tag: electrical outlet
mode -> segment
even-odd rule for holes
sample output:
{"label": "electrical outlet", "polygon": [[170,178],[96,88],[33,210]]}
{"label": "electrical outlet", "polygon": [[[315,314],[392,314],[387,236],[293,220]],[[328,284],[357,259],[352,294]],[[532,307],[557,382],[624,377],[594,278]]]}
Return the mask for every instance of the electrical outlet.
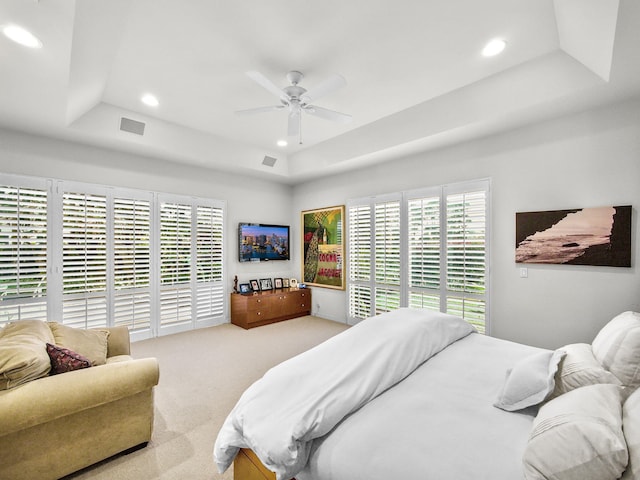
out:
{"label": "electrical outlet", "polygon": [[528,278],[528,269],[526,268],[520,268],[520,270],[519,274],[520,278]]}

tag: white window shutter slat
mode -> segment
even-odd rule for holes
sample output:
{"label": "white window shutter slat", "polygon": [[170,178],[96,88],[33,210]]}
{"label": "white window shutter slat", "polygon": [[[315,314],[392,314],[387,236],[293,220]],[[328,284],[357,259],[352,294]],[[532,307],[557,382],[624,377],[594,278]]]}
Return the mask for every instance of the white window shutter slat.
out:
{"label": "white window shutter slat", "polygon": [[224,259],[223,248],[225,203],[216,200],[132,190],[74,182],[0,174],[0,325],[15,320],[53,318],[75,327],[127,326],[139,339],[159,333],[163,325],[180,325],[178,329],[163,329],[167,333],[196,327],[197,323],[210,324],[225,317]]}
{"label": "white window shutter slat", "polygon": [[400,245],[401,241],[400,234],[400,201],[391,201],[393,202],[379,203],[375,205],[375,225],[374,230],[375,252],[374,256],[375,260],[375,282],[391,285],[400,285],[400,270],[401,264]]}
{"label": "white window shutter slat", "polygon": [[0,189],[0,325],[10,321],[36,318],[41,319],[46,318],[47,256],[47,213],[48,203],[47,190],[4,185]]}
{"label": "white window shutter slat", "polygon": [[114,268],[113,319],[114,325],[127,325],[132,332],[151,329],[151,291],[150,287],[151,255],[151,205],[149,200],[144,200],[116,197],[113,201],[113,256]]}
{"label": "white window shutter slat", "polygon": [[405,306],[448,312],[464,317],[484,333],[487,314],[487,230],[489,181],[481,181],[450,185],[357,200],[349,203],[347,252],[350,270],[348,278],[348,303],[350,320],[363,319],[370,315]]}
{"label": "white window shutter slat", "polygon": [[62,198],[62,274],[63,292],[62,323],[76,327],[104,327],[108,325],[106,296],[107,284],[107,196],[74,192],[64,192]]}
{"label": "white window shutter slat", "polygon": [[198,205],[196,209],[197,218],[196,237],[196,279],[197,283],[196,290],[196,323],[224,317],[224,309],[223,260],[223,210],[219,207],[204,205]]}

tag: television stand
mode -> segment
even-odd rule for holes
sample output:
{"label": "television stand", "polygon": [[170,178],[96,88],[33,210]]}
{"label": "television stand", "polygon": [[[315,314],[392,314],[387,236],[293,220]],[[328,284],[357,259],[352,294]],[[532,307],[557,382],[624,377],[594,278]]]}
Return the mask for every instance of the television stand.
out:
{"label": "television stand", "polygon": [[231,293],[231,323],[246,329],[252,328],[302,316],[309,315],[311,311],[311,290],[307,288],[302,289],[294,288],[285,288],[281,289],[245,294]]}

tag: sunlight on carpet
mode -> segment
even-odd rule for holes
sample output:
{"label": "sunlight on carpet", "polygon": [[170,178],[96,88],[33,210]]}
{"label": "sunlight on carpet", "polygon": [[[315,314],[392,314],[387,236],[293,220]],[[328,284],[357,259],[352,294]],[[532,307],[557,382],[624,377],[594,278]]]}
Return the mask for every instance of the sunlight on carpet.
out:
{"label": "sunlight on carpet", "polygon": [[156,357],[160,365],[160,381],[155,390],[155,420],[152,440],[147,447],[129,454],[117,456],[69,476],[65,479],[120,480],[182,479],[197,480],[231,480],[233,476],[232,468],[223,474],[218,473],[213,462],[213,446],[221,425],[243,391],[273,366],[304,351],[345,330],[347,325],[311,316],[307,316],[248,330],[228,324],[141,341],[132,344],[132,354],[135,358]]}

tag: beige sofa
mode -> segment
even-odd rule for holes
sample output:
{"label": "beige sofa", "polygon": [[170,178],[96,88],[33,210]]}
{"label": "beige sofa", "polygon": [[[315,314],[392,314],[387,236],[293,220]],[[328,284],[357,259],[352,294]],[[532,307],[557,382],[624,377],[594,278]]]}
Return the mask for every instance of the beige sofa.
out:
{"label": "beige sofa", "polygon": [[[44,376],[15,387],[0,391],[0,479],[40,479],[56,479],[134,447],[143,447],[151,439],[154,411],[153,388],[159,381],[159,368],[156,358],[134,359],[130,357],[129,331],[126,327],[108,328],[107,340],[106,363],[60,374]],[[0,330],[0,345],[4,338]]]}

